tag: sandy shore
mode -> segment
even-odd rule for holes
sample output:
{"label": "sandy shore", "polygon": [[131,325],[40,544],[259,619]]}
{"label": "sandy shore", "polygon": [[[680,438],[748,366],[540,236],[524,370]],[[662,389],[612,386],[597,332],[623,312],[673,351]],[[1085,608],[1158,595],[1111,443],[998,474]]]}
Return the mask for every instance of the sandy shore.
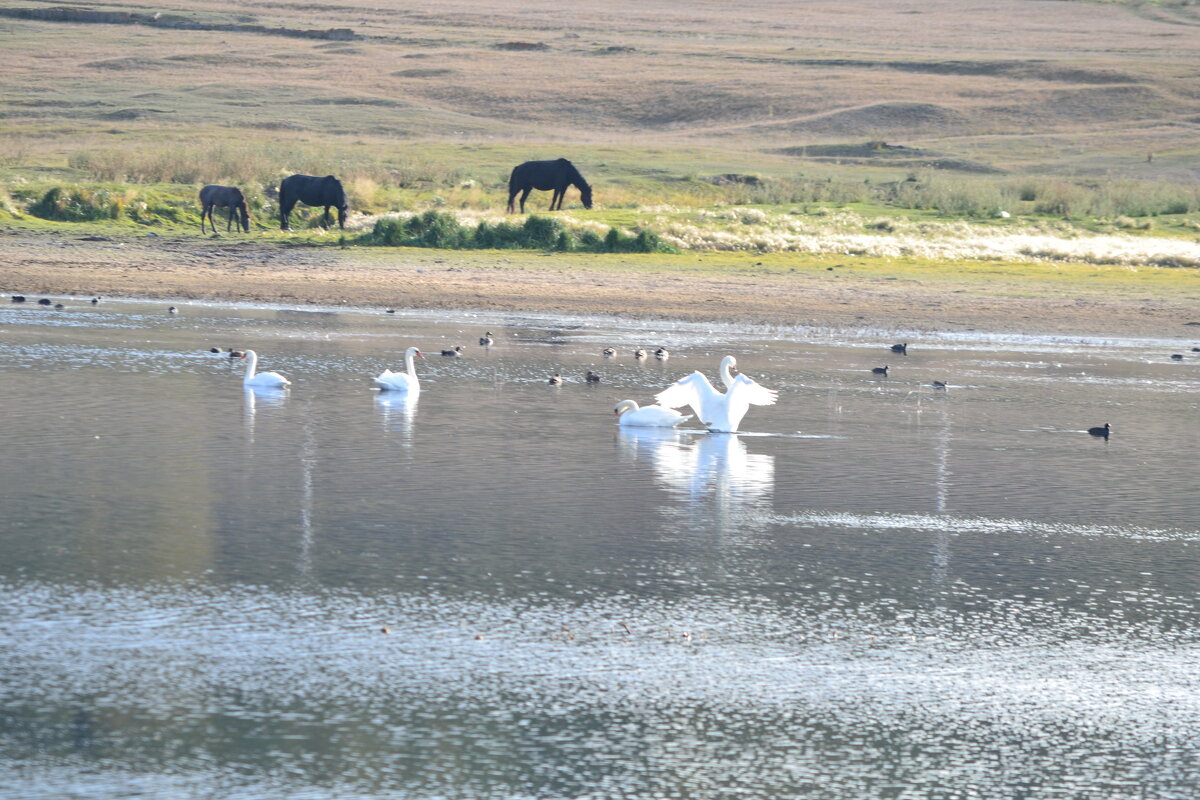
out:
{"label": "sandy shore", "polygon": [[1200,341],[1200,276],[1180,269],[1156,283],[1145,275],[1066,282],[1035,274],[1016,277],[1001,270],[975,269],[916,275],[881,264],[834,266],[801,257],[764,257],[763,261],[713,254],[692,254],[647,260],[637,256],[554,255],[296,246],[254,240],[68,235],[9,230],[0,235],[0,290],[7,294],[128,297],[270,302],[391,308],[534,311],[575,315],[610,314],[629,317],[915,331],[986,331],[1004,333],[1149,337]]}

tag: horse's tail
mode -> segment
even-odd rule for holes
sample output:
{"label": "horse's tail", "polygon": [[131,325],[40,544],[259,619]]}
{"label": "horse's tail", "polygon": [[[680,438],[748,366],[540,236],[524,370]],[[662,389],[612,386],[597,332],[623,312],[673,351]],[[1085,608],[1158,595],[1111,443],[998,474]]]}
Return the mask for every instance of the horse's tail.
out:
{"label": "horse's tail", "polygon": [[509,198],[507,208],[508,213],[515,213],[515,198],[521,189],[518,183],[518,173],[521,169],[521,165],[513,168],[509,178],[508,184]]}
{"label": "horse's tail", "polygon": [[278,197],[279,208],[281,224],[281,230],[288,230],[288,217],[290,209],[287,204],[287,197],[286,190],[288,178],[284,178],[279,184]]}

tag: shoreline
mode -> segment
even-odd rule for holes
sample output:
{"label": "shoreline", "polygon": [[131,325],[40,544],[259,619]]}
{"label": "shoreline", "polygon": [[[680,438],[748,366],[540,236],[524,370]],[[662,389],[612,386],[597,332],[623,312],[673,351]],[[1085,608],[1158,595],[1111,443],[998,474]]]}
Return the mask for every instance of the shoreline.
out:
{"label": "shoreline", "polygon": [[1200,271],[1163,268],[1128,270],[1117,268],[985,264],[948,267],[909,265],[844,256],[839,259],[738,253],[696,253],[652,258],[511,251],[455,251],[327,246],[168,236],[91,235],[81,232],[32,232],[10,229],[0,233],[0,289],[4,294],[53,295],[89,299],[94,296],[428,311],[451,310],[469,313],[516,313],[758,327],[895,331],[948,334],[987,333],[1043,337],[1133,338],[1200,342]]}

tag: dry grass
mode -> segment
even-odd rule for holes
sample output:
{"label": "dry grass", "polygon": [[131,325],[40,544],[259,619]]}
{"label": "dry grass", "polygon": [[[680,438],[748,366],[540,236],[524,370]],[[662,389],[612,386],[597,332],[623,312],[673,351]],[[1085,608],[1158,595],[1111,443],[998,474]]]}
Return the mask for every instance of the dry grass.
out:
{"label": "dry grass", "polygon": [[763,150],[879,139],[1007,170],[1076,171],[1149,177],[1183,173],[1200,147],[1193,133],[1200,106],[1188,65],[1200,56],[1195,13],[1190,8],[1075,2],[929,0],[907,5],[845,0],[797,5],[787,0],[756,0],[742,4],[621,1],[582,5],[539,1],[294,4],[167,0],[151,8],[134,2],[108,4],[111,9],[181,14],[206,24],[298,29],[349,28],[360,38],[348,43],[235,30],[193,30],[7,19],[0,69],[6,127],[29,162],[63,161],[81,148],[208,147],[221,140],[279,142],[289,147],[390,149],[400,159],[413,141],[458,142],[543,153],[601,146],[679,149],[700,143],[760,163]]}
{"label": "dry grass", "polygon": [[[2,16],[0,189],[16,197],[49,179],[42,167],[74,167],[62,180],[173,184],[171,191],[190,199],[194,183],[237,183],[247,187],[259,215],[270,218],[270,187],[290,171],[342,176],[356,212],[368,215],[426,207],[482,214],[504,207],[504,182],[511,165],[530,158],[570,156],[595,184],[602,210],[578,217],[578,226],[649,227],[682,247],[953,259],[1046,259],[1125,264],[1194,264],[1198,257],[1190,233],[1164,245],[1146,244],[1147,214],[1195,214],[1200,201],[1191,186],[1199,145],[1200,100],[1190,68],[1200,54],[1200,13],[1187,4],[931,0],[905,5],[852,0],[676,3],[660,0],[573,4],[540,0],[291,3],[163,0],[152,8],[131,0],[79,8],[141,14],[139,24],[60,22]],[[1103,237],[1071,242],[1078,232],[962,226],[938,231],[865,207],[857,218],[799,219],[787,209],[881,203],[981,221],[1007,210],[1088,220]],[[735,222],[696,213],[721,204],[776,206],[771,211],[743,210]],[[717,184],[713,175],[765,175],[766,181]],[[161,27],[173,14],[188,18],[194,28]],[[319,38],[330,29],[349,30],[349,40]]]}

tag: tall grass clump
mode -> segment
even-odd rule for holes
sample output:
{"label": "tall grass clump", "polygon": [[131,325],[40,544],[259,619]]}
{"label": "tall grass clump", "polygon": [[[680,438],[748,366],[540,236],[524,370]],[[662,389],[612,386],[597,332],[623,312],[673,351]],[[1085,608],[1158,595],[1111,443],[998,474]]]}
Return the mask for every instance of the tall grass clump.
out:
{"label": "tall grass clump", "polygon": [[763,178],[731,185],[725,192],[725,201],[739,205],[776,205],[794,203],[817,203],[839,205],[864,202],[874,199],[870,185],[857,181],[818,180],[801,178]]}
{"label": "tall grass clump", "polygon": [[294,173],[337,176],[365,206],[379,203],[378,193],[388,189],[420,190],[435,187],[462,187],[467,183],[464,170],[410,157],[388,160],[364,149],[332,149],[301,142],[245,142],[189,147],[101,148],[77,151],[68,156],[68,165],[97,181],[139,184],[167,183],[190,184],[218,183],[242,186],[253,183],[263,187],[276,186],[281,178]]}
{"label": "tall grass clump", "polygon": [[1200,194],[1196,187],[1176,184],[1123,181],[1109,181],[1096,187],[1090,213],[1097,216],[1111,217],[1115,216],[1144,217],[1190,213],[1200,208]]}
{"label": "tall grass clump", "polygon": [[1019,199],[1031,203],[1034,213],[1071,219],[1095,218],[1108,219],[1119,217],[1147,217],[1193,213],[1200,209],[1200,188],[1192,185],[1115,179],[1097,182],[1086,182],[1044,178],[1040,179],[1026,179],[1017,184]]}
{"label": "tall grass clump", "polygon": [[17,217],[21,216],[21,212],[15,203],[13,198],[10,193],[2,188],[0,188],[0,214],[7,216]]}
{"label": "tall grass clump", "polygon": [[272,167],[267,149],[260,145],[223,145],[209,148],[147,148],[134,150],[114,148],[78,151],[68,156],[68,165],[97,181],[141,184],[164,183],[184,184],[266,182],[273,180],[279,167]]}
{"label": "tall grass clump", "polygon": [[118,220],[124,218],[126,202],[124,198],[106,190],[97,190],[76,186],[55,186],[46,191],[39,199],[29,205],[28,211],[31,215],[47,220],[77,222],[108,220]]}
{"label": "tall grass clump", "polygon": [[192,224],[198,220],[198,208],[190,198],[167,187],[130,187],[59,185],[44,190],[29,190],[36,194],[24,193],[25,213],[47,220],[67,222],[123,221],[147,225],[183,223]]}
{"label": "tall grass clump", "polygon": [[902,208],[937,211],[941,215],[974,218],[992,217],[1000,210],[1015,210],[1025,203],[1025,208],[1035,214],[1069,219],[1160,216],[1166,214],[1185,214],[1200,210],[1200,188],[1191,185],[1123,180],[1088,182],[1059,178],[1031,178],[1007,179],[949,174],[931,170],[910,176],[906,181],[878,186],[876,200]]}
{"label": "tall grass clump", "polygon": [[946,174],[931,170],[911,177],[907,180],[883,188],[880,199],[905,208],[936,211],[945,216],[956,216],[974,218],[986,218],[994,216],[999,211],[1014,207],[1017,194],[1014,188],[989,178],[975,178]]}

